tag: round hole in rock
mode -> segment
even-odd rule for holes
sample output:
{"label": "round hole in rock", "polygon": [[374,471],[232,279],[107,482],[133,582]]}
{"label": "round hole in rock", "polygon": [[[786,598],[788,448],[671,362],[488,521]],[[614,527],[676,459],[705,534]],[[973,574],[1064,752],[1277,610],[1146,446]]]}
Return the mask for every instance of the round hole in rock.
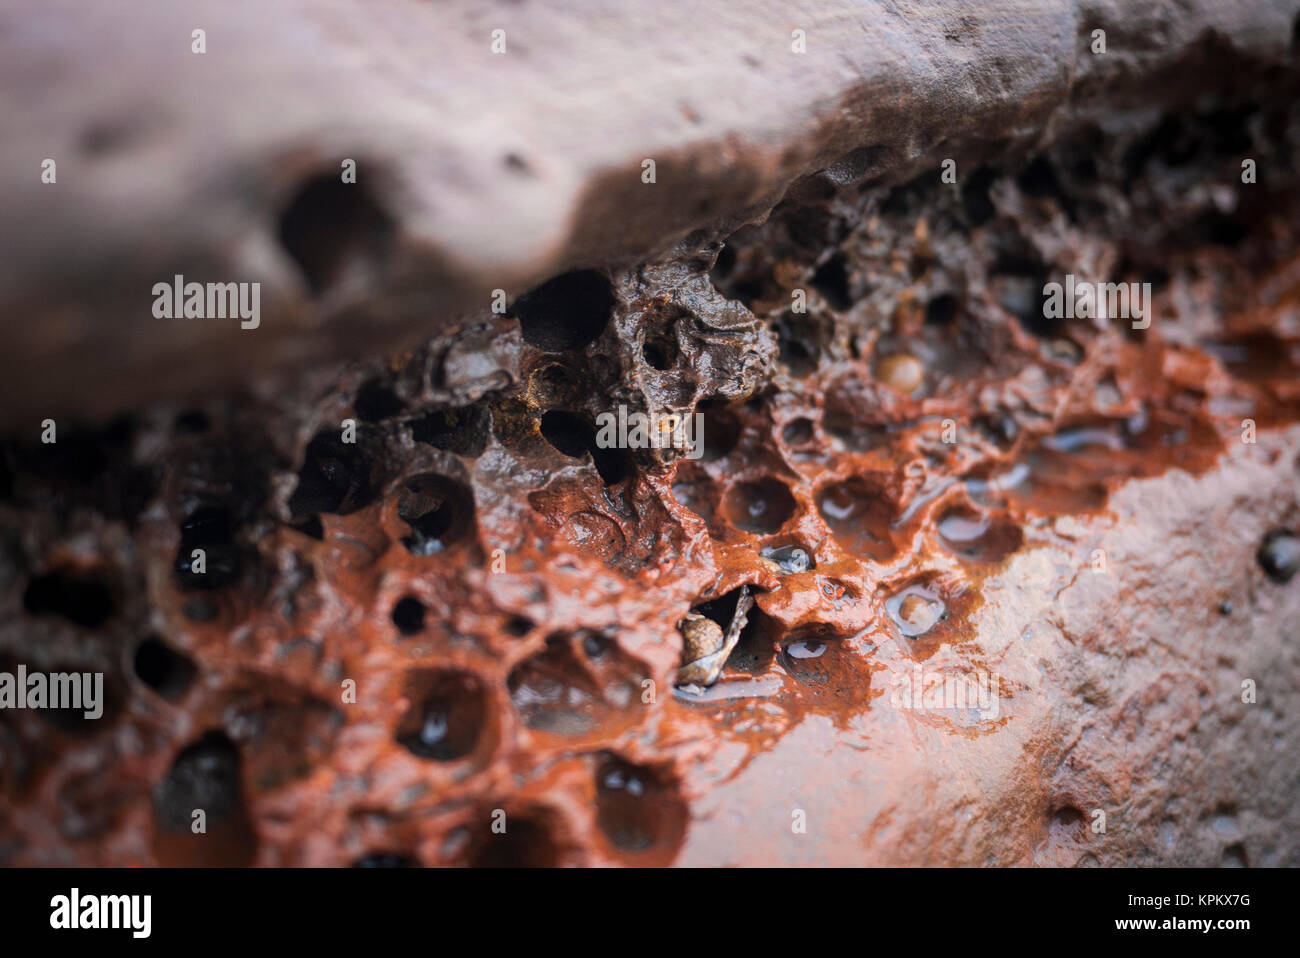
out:
{"label": "round hole in rock", "polygon": [[409,595],[399,600],[394,606],[391,616],[394,624],[401,634],[408,636],[416,634],[423,630],[425,623],[425,606],[417,599]]}
{"label": "round hole in rock", "polygon": [[948,616],[947,604],[939,591],[926,584],[916,583],[904,588],[887,599],[885,603],[886,611],[900,633],[909,638],[916,638],[927,633]]}
{"label": "round hole in rock", "polygon": [[510,152],[505,154],[502,158],[503,165],[513,173],[526,176],[532,176],[532,171],[525,159],[515,152]]}
{"label": "round hole in rock", "polygon": [[1037,156],[1026,167],[1017,174],[1016,181],[1021,190],[1030,196],[1039,197],[1061,196],[1062,189],[1054,169],[1046,157]]}
{"label": "round hole in rock", "polygon": [[853,302],[850,290],[849,281],[844,255],[837,252],[818,268],[812,277],[811,284],[833,310],[842,312],[851,308]]}
{"label": "round hole in rock", "polygon": [[679,357],[679,348],[676,333],[678,321],[689,317],[682,309],[672,308],[666,314],[652,318],[648,323],[645,331],[642,354],[648,365],[657,370],[664,371],[671,369],[675,366]]}
{"label": "round hole in rock", "polygon": [[684,469],[679,471],[679,480],[672,485],[673,498],[681,505],[688,509],[707,522],[713,519],[717,494],[715,484],[706,476],[697,472],[689,472]]}
{"label": "round hole in rock", "polygon": [[[291,514],[295,519],[318,513],[350,514],[373,501],[371,467],[360,443],[343,443],[340,432],[323,431],[315,436],[308,445],[297,485],[289,501]],[[358,440],[364,438],[364,432],[358,428]]]}
{"label": "round hole in rock", "polygon": [[506,622],[505,631],[510,635],[517,638],[521,638],[525,636],[535,627],[535,623],[530,619],[526,617],[517,615],[512,617]]}
{"label": "round hole in rock", "polygon": [[336,171],[311,178],[304,183],[286,207],[279,224],[279,239],[284,248],[298,265],[313,295],[320,296],[333,286],[360,274],[368,278],[380,272],[395,232],[393,220],[361,183],[344,183]]}
{"label": "round hole in rock", "polygon": [[425,474],[408,479],[404,484],[398,500],[397,514],[410,528],[412,532],[401,541],[413,555],[430,556],[444,551],[465,537],[473,522],[474,507],[472,494],[464,485],[447,477],[435,474]]}
{"label": "round hole in rock", "polygon": [[239,753],[233,742],[223,732],[208,733],[179,753],[168,773],[155,789],[154,801],[156,818],[162,827],[171,831],[189,833],[195,809],[202,809],[209,826],[219,825],[231,818],[242,803]]}
{"label": "round hole in rock", "polygon": [[155,636],[144,639],[137,647],[133,659],[133,668],[136,676],[148,687],[164,698],[173,701],[183,698],[197,674],[197,668],[191,659],[176,651]]}
{"label": "round hole in rock", "polygon": [[507,813],[505,832],[495,833],[488,827],[482,828],[471,842],[466,863],[474,868],[517,867],[554,867],[559,861],[558,849],[547,824],[538,818],[523,815]]}
{"label": "round hole in rock", "polygon": [[585,418],[577,414],[561,410],[550,410],[541,417],[540,427],[543,437],[556,449],[570,458],[582,458],[589,453],[599,474],[605,485],[614,485],[628,476],[629,468],[626,451],[615,448],[605,448],[598,445],[595,427]]}
{"label": "round hole in rock", "polygon": [[801,320],[792,315],[787,314],[778,320],[773,327],[777,338],[779,358],[794,376],[801,377],[809,375],[816,370],[821,356],[821,348],[818,342],[819,336],[816,326],[805,317]]}
{"label": "round hole in rock", "polygon": [[994,517],[965,508],[955,508],[945,513],[938,521],[937,528],[944,546],[959,557],[979,562],[996,562],[1019,549],[1023,541],[1023,532],[1019,526],[1006,519]]}
{"label": "round hole in rock", "polygon": [[367,422],[378,422],[395,416],[401,413],[406,406],[392,389],[377,380],[369,380],[358,389],[353,405],[354,410],[360,419]]}
{"label": "round hole in rock", "polygon": [[782,434],[783,442],[790,446],[801,446],[810,443],[814,436],[814,425],[810,419],[802,417],[789,422],[783,429]]}
{"label": "round hole in rock", "polygon": [[575,403],[581,398],[583,387],[573,370],[561,362],[549,360],[534,368],[528,377],[527,393],[532,403],[538,408],[553,408]]}
{"label": "round hole in rock", "polygon": [[471,458],[481,456],[486,447],[491,425],[491,413],[478,405],[437,410],[420,419],[410,423],[413,439],[440,449]]}
{"label": "round hole in rock", "polygon": [[734,484],[724,498],[724,514],[731,524],[745,531],[761,535],[775,533],[794,515],[797,505],[787,486],[776,478],[766,478]]}
{"label": "round hole in rock", "polygon": [[401,854],[389,852],[374,852],[354,861],[351,867],[356,868],[414,868],[419,867],[419,863],[412,858]]}
{"label": "round hole in rock", "polygon": [[826,655],[830,646],[814,626],[787,637],[781,644],[778,660],[783,670],[794,679],[804,685],[819,686],[828,684],[832,680],[834,655]]}
{"label": "round hole in rock", "polygon": [[885,495],[883,479],[867,476],[856,476],[840,483],[834,483],[820,490],[817,496],[818,508],[842,548],[857,555],[865,555],[877,561],[887,561],[897,552],[890,527],[893,519],[890,501]]}
{"label": "round hole in rock", "polygon": [[742,431],[740,421],[735,412],[714,400],[705,400],[700,403],[697,410],[703,417],[701,428],[703,433],[703,444],[701,460],[707,462],[716,461],[730,454],[738,444]]}
{"label": "round hole in rock", "polygon": [[412,704],[397,730],[397,741],[417,757],[440,762],[457,761],[473,754],[486,740],[491,708],[488,692],[480,679],[469,673],[457,671],[422,671],[412,675],[408,681],[406,696]]}
{"label": "round hole in rock", "polygon": [[222,589],[237,581],[240,568],[240,553],[234,538],[234,523],[229,511],[223,507],[210,505],[197,508],[187,516],[180,526],[180,541],[174,565],[174,571],[182,589]]}
{"label": "round hole in rock", "polygon": [[925,320],[926,324],[933,326],[948,326],[956,316],[957,306],[957,298],[950,294],[942,294],[932,299],[927,305]]}
{"label": "round hole in rock", "polygon": [[735,247],[728,245],[723,245],[718,251],[713,265],[710,271],[710,279],[716,284],[726,279],[736,266],[737,258]]}
{"label": "round hole in rock", "polygon": [[989,191],[996,178],[996,174],[988,167],[981,165],[961,187],[962,203],[968,219],[972,226],[980,226],[995,216],[997,211],[989,195]]}
{"label": "round hole in rock", "polygon": [[113,612],[113,602],[109,591],[103,584],[91,579],[69,576],[59,573],[52,573],[32,578],[23,594],[23,607],[31,615],[57,615],[76,625],[87,628],[95,628],[103,624]]}
{"label": "round hole in rock", "polygon": [[1072,806],[1065,806],[1055,810],[1052,814],[1048,825],[1050,833],[1058,840],[1076,840],[1084,836],[1084,816],[1081,810]]}
{"label": "round hole in rock", "polygon": [[[155,827],[151,849],[160,864],[168,867],[183,866],[233,867],[250,865],[256,856],[257,838],[247,811],[242,785],[241,759],[237,747],[224,732],[210,731],[181,751],[163,780],[155,787],[153,801]],[[191,828],[201,810],[207,833],[195,834]]]}
{"label": "round hole in rock", "polygon": [[596,770],[596,815],[598,827],[613,846],[620,851],[640,855],[654,853],[671,855],[676,849],[684,833],[688,809],[677,793],[655,770],[627,762],[607,753]]}
{"label": "round hole in rock", "polygon": [[179,413],[174,420],[173,427],[177,433],[193,435],[207,433],[211,427],[211,420],[205,412],[195,409]]}
{"label": "round hole in rock", "polygon": [[603,640],[599,652],[586,642],[596,633],[581,630],[577,633],[558,633],[548,636],[544,649],[516,666],[508,675],[507,686],[511,700],[524,725],[533,730],[563,736],[582,736],[597,730],[607,732],[637,718],[640,707],[640,684],[646,677],[643,667],[620,652],[617,642]]}
{"label": "round hole in rock", "polygon": [[581,348],[595,341],[606,327],[615,305],[614,292],[607,278],[595,271],[577,271],[558,276],[521,297],[514,305],[513,313],[519,320],[523,337],[526,343],[544,351],[555,352]]}
{"label": "round hole in rock", "polygon": [[550,445],[565,455],[572,458],[581,458],[586,455],[588,449],[596,445],[596,432],[594,426],[583,417],[577,414],[560,410],[550,410],[541,417],[540,428],[543,436]]}
{"label": "round hole in rock", "polygon": [[671,369],[675,363],[676,353],[675,345],[665,338],[661,338],[645,342],[642,352],[645,360],[654,370],[665,371]]}
{"label": "round hole in rock", "polygon": [[836,703],[836,708],[861,707],[871,699],[872,673],[870,666],[850,646],[836,636],[834,627],[830,623],[822,622],[803,626],[781,640],[777,661],[782,671],[801,687],[801,691],[817,701]]}

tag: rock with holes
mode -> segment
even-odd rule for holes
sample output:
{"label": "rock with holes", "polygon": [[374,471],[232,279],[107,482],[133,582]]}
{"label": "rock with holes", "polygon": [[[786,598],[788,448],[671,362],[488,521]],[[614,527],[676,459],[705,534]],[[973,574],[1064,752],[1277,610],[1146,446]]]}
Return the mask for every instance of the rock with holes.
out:
{"label": "rock with holes", "polygon": [[[143,83],[87,84],[77,58],[45,77],[23,73],[27,48],[4,59],[18,85],[0,161],[21,171],[0,201],[5,221],[30,227],[0,276],[9,361],[1,407],[14,425],[0,447],[0,671],[103,672],[103,717],[53,707],[0,713],[0,863],[31,865],[506,865],[945,864],[1004,865],[1299,864],[1295,531],[1300,525],[1300,341],[1295,322],[1300,166],[1288,3],[1154,5],[1104,15],[1112,46],[1100,57],[1082,41],[1100,12],[1052,2],[894,16],[885,6],[832,11],[787,55],[788,9],[758,1],[736,22],[657,6],[653,44],[635,3],[611,17],[639,42],[597,41],[538,6],[519,7],[499,59],[478,40],[440,35],[438,63],[421,54],[452,5],[387,9],[330,0],[305,12],[320,46],[277,47],[279,17],[203,6],[135,21],[77,9],[77,35],[100,36],[105,55],[147,65],[149,101],[110,99]],[[212,317],[156,326],[141,295],[175,275],[264,282],[257,330]],[[692,455],[597,427],[633,414],[699,423]],[[1042,309],[1043,287],[1068,278],[1115,286],[1104,315]],[[244,84],[291,76],[303,108],[264,119]],[[57,181],[38,184],[30,155],[38,125],[57,157]],[[53,2],[26,41],[54,43],[72,8]],[[682,57],[648,94],[637,80],[676,38]],[[207,53],[184,44],[197,15],[207,17]],[[57,417],[57,442],[42,442],[33,415]]]}
{"label": "rock with holes", "polygon": [[[615,12],[585,0],[563,18],[544,6],[511,8],[490,31],[471,0],[376,10],[361,0],[324,0],[271,13],[215,0],[195,0],[181,9],[132,0],[113,10],[89,11],[73,0],[55,0],[21,13],[32,29],[0,35],[0,62],[8,63],[0,213],[9,253],[0,264],[0,315],[6,346],[0,378],[0,418],[27,434],[44,416],[106,416],[140,403],[245,383],[314,362],[417,345],[433,323],[521,297],[527,339],[529,309],[559,293],[575,307],[571,335],[582,336],[588,293],[557,276],[576,264],[626,265],[683,258],[761,218],[784,196],[821,202],[837,191],[925,175],[938,186],[941,161],[953,163],[972,216],[992,217],[984,159],[1031,148],[1043,128],[1058,131],[1098,119],[1126,126],[1134,89],[1143,108],[1177,103],[1209,80],[1285,62],[1296,10],[1283,0],[1083,6],[1063,0],[990,0],[973,9],[920,8],[901,15],[889,4],[841,4],[797,25],[781,0],[747,0],[743,16],[678,0],[624,4]],[[237,283],[258,316],[245,322],[202,303],[202,318],[164,319],[155,308],[156,285]],[[846,261],[828,250],[814,277],[819,296],[834,308],[848,301]],[[1027,312],[1036,276],[1020,271],[1000,280],[1000,301]],[[714,336],[746,324],[743,313],[701,311],[686,303]],[[1177,167],[1186,158],[1177,129],[1149,152]],[[1049,165],[1028,168],[1032,189],[1046,193],[1060,175]],[[790,306],[793,292],[779,283],[761,293]],[[1064,177],[1078,184],[1094,175],[1084,160]],[[94,37],[96,56],[86,57],[74,38]],[[1110,48],[1097,52],[1097,30],[1110,37]],[[99,82],[106,63],[116,82]]]}

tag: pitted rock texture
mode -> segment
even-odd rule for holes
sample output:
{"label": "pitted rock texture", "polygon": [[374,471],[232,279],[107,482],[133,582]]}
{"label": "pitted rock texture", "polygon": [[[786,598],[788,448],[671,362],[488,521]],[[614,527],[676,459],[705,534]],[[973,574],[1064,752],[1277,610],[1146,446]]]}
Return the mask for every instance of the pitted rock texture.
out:
{"label": "pitted rock texture", "polygon": [[[1068,128],[1043,147],[1010,146],[958,156],[959,183],[943,185],[935,153],[896,184],[874,179],[866,163],[804,177],[772,212],[722,240],[703,234],[662,260],[629,268],[567,269],[511,301],[508,314],[476,313],[453,322],[422,346],[195,403],[154,404],[89,431],[62,427],[56,446],[8,442],[0,475],[0,669],[104,670],[108,697],[102,721],[70,721],[65,713],[0,712],[0,861],[9,864],[511,865],[592,864],[1297,864],[1297,588],[1259,563],[1261,547],[1299,531],[1297,141],[1293,74],[1263,72],[1177,112],[1142,110]],[[1091,281],[1151,282],[1150,328],[1119,318],[1045,320],[1041,288],[1072,273]],[[701,692],[675,691],[683,617],[693,610],[726,628],[744,586],[756,601],[720,680]],[[703,453],[601,447],[596,418],[621,406],[657,416],[702,417]],[[916,674],[997,677],[994,708],[904,708],[895,693]],[[1260,182],[1240,182],[1242,156],[1258,159]],[[208,833],[189,832],[193,809],[206,810]]]}
{"label": "pitted rock texture", "polygon": [[[107,416],[147,401],[197,396],[310,364],[418,346],[446,321],[486,306],[497,288],[512,298],[564,271],[665,261],[766,213],[798,180],[821,169],[833,184],[903,180],[945,156],[966,162],[1036,147],[1089,118],[1108,130],[1129,111],[1183,110],[1204,89],[1280,73],[1294,64],[1300,0],[978,0],[861,0],[795,5],[783,0],[707,5],[681,0],[619,3],[571,0],[560,13],[547,4],[450,0],[286,0],[271,7],[206,0],[171,6],[136,0],[96,8],[75,0],[0,3],[0,79],[4,86],[0,222],[9,242],[0,263],[0,422],[15,430],[47,416]],[[261,325],[243,333],[230,321],[163,321],[152,315],[155,283],[186,281],[261,283]],[[356,161],[356,184],[339,181],[345,160]],[[46,159],[57,163],[56,184],[41,181]],[[654,186],[641,180],[646,159],[656,161]],[[1106,53],[1093,53],[1095,29],[1107,33]],[[205,30],[205,53],[193,53],[195,29]],[[491,52],[497,30],[504,32],[505,53]]]}

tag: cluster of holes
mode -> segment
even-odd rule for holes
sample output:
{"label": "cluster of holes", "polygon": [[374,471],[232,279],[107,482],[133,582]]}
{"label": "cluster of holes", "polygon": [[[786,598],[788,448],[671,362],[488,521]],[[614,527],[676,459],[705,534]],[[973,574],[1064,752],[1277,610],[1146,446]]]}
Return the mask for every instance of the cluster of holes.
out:
{"label": "cluster of holes", "polygon": [[[79,507],[90,506],[113,519],[132,520],[144,509],[156,490],[159,469],[153,466],[136,466],[132,460],[132,448],[137,429],[136,420],[130,416],[118,416],[100,429],[89,429],[59,422],[56,442],[48,444],[12,443],[0,445],[0,500],[35,492],[44,500],[52,489],[56,494],[74,499]],[[41,480],[40,484],[15,485],[19,475]]]}
{"label": "cluster of holes", "polygon": [[[397,733],[400,743],[422,759],[455,762],[479,750],[490,721],[490,696],[477,678],[466,673],[438,671],[418,674],[411,684],[414,705]],[[634,854],[676,845],[685,808],[654,809],[653,802],[680,803],[659,773],[603,752],[596,776],[597,823],[614,848]],[[584,347],[599,338],[616,303],[611,286],[598,272],[563,275],[526,295],[514,305],[525,342],[556,353]],[[234,817],[241,803],[238,749],[221,733],[211,733],[181,753],[154,796],[158,821],[164,829],[188,833],[193,808],[202,806],[213,823]],[[372,227],[385,217],[341,200],[321,179],[297,196],[282,221],[282,236],[317,293],[339,280],[352,253],[338,236],[314,238],[358,217]],[[563,646],[562,677],[539,668],[511,673],[510,693],[529,727],[559,730],[553,716],[531,722],[540,707],[585,710],[604,691],[587,666],[610,655],[610,642],[597,633],[548,640],[546,656]],[[323,433],[312,441],[290,506],[295,516],[319,524],[318,513],[347,513],[363,506],[372,496],[371,472],[359,450]],[[457,482],[438,476],[407,481],[397,512],[411,528],[407,548],[422,556],[443,550],[462,533],[473,495]],[[189,514],[182,526],[177,572],[188,587],[218,588],[239,575],[233,518],[221,507],[205,506]],[[817,507],[836,533],[871,537],[886,556],[893,550],[888,531],[891,514],[883,489],[870,478],[859,477],[821,490]],[[102,585],[55,574],[34,578],[23,595],[24,606],[31,614],[57,614],[80,626],[97,627],[112,613],[112,599]],[[731,523],[754,534],[774,534],[792,517],[796,505],[786,485],[773,477],[735,483],[722,503]],[[438,410],[408,423],[415,440],[471,458],[482,454],[493,420],[485,407]],[[1060,330],[1043,320],[1038,294],[1047,272],[1037,259],[1005,255],[994,269],[999,301],[1033,334],[1046,337]],[[476,864],[551,864],[558,858],[552,831],[540,816],[512,819],[509,841],[494,836],[471,842],[470,860]],[[957,509],[940,518],[938,531],[946,546],[961,557],[986,561],[1019,548],[1020,527],[990,525],[974,510]],[[594,426],[578,414],[555,408],[541,416],[540,433],[559,452],[577,459],[589,454],[607,485],[626,476],[626,461],[596,446]],[[197,676],[193,661],[154,637],[137,645],[132,664],[140,681],[166,699],[180,699]],[[773,623],[755,609],[727,666],[758,672],[778,654]],[[743,432],[735,409],[704,402],[707,462],[730,455]],[[100,442],[60,442],[60,476],[87,481],[102,474],[108,459]],[[837,252],[818,267],[811,283],[836,312],[851,308],[853,300],[845,257]],[[363,385],[354,399],[355,414],[365,422],[383,422],[406,411],[400,397],[376,380]],[[1053,164],[1040,156],[1015,177],[1020,190],[1033,197],[1055,197],[1068,205]],[[972,224],[984,224],[997,213],[988,195],[995,175],[982,167],[962,187],[963,206]],[[783,359],[794,371],[816,367],[817,354],[789,319],[777,328]],[[679,359],[672,325],[644,338],[642,356],[653,369],[670,370]],[[1199,147],[1175,127],[1146,148],[1170,166],[1190,162]],[[826,432],[870,446],[884,431],[863,433],[860,416],[846,406],[834,413],[828,403]],[[822,640],[802,631],[779,642],[781,662],[791,674],[807,672],[804,652]],[[415,635],[425,627],[425,607],[406,595],[392,609],[392,622],[402,635]],[[1205,240],[1233,244],[1243,233],[1237,221],[1211,216],[1197,222]],[[945,293],[931,299],[924,314],[927,326],[948,327],[957,315],[957,298]],[[816,435],[812,420],[801,417],[784,426],[781,437],[791,447],[811,443]],[[734,611],[738,590],[699,608],[725,628]],[[198,434],[211,428],[206,415],[194,410],[176,417],[176,431]],[[355,862],[360,868],[415,864],[399,854],[376,852]],[[735,268],[735,251],[726,246],[714,266],[715,278],[723,279]],[[205,548],[208,571],[202,578],[187,567],[192,548]],[[517,615],[502,626],[509,635],[523,638],[536,626]],[[1081,816],[1076,808],[1057,811],[1053,825],[1072,830]],[[867,156],[837,174],[848,180],[873,161]],[[1015,436],[1001,425],[985,424],[1003,442]],[[1233,845],[1224,858],[1245,853]],[[775,558],[789,547],[764,552]],[[7,471],[0,486],[13,485]]]}

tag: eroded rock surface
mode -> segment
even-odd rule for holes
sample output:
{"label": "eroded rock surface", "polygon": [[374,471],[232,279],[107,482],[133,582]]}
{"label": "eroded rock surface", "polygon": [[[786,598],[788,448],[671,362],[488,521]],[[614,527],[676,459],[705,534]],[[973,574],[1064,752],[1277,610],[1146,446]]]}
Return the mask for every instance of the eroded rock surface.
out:
{"label": "eroded rock surface", "polygon": [[[94,722],[29,712],[0,713],[0,861],[12,864],[1296,864],[1300,579],[1286,577],[1287,542],[1300,531],[1300,321],[1295,88],[1286,5],[1241,4],[1221,35],[1209,4],[1163,26],[1141,55],[1112,36],[1108,65],[1078,59],[1084,10],[995,90],[986,57],[1029,44],[969,22],[945,39],[944,69],[970,78],[940,94],[950,111],[923,123],[902,55],[939,23],[900,3],[869,21],[893,38],[895,89],[886,109],[878,79],[856,88],[858,117],[896,116],[885,165],[850,122],[758,178],[764,148],[713,156],[701,195],[754,210],[677,236],[646,262],[636,252],[674,233],[663,222],[620,219],[630,206],[589,206],[571,228],[590,245],[505,246],[453,216],[470,252],[529,261],[508,313],[439,314],[436,335],[380,359],[320,365],[198,399],[153,403],[40,446],[24,431],[5,445],[0,484],[0,668],[105,671],[106,717]],[[1126,317],[1048,318],[1042,287],[1072,274],[1089,281],[1150,283],[1146,329]],[[693,612],[727,628],[745,590],[755,601],[718,681],[678,691],[683,618]],[[597,441],[600,415],[624,410],[703,424],[698,460],[675,448],[606,448]],[[447,202],[537,208],[490,176]],[[943,131],[962,129],[956,185],[942,183]],[[925,698],[935,679],[975,683],[963,704]],[[231,330],[196,379],[211,378],[247,335]],[[352,318],[369,335],[387,275]],[[601,261],[591,254],[616,221],[628,236]],[[1151,71],[1126,108],[1116,93],[1133,70]],[[1190,72],[1227,59],[1232,87]],[[187,830],[193,808],[207,809],[207,835]],[[1242,183],[1242,159],[1257,161],[1259,182]],[[1062,17],[1046,2],[1024,16]]]}

